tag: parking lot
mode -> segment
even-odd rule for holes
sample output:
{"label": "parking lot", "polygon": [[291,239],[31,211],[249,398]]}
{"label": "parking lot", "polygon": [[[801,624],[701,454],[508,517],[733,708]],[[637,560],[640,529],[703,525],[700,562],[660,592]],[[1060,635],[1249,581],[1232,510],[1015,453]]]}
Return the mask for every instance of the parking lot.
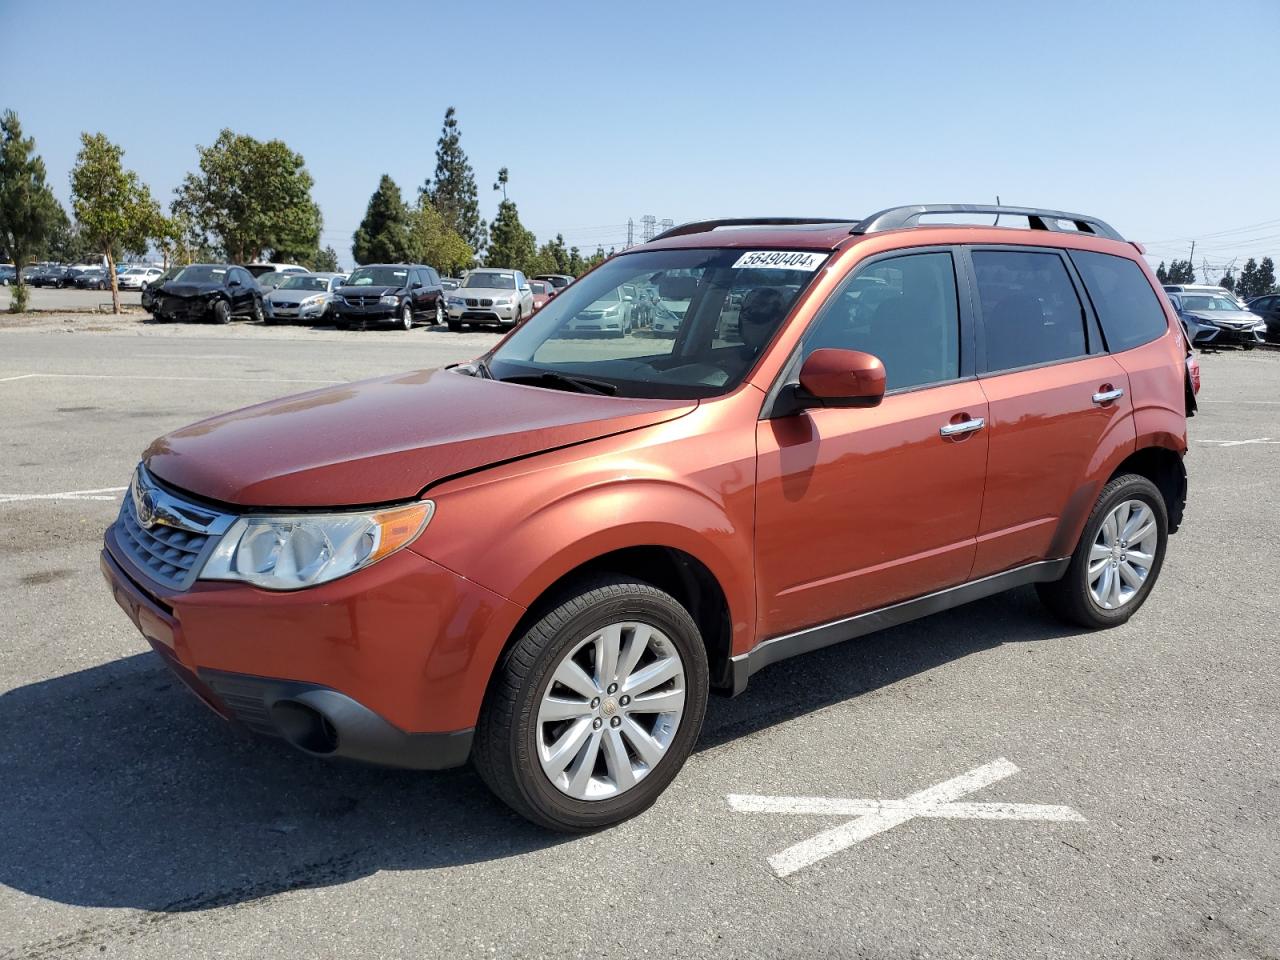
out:
{"label": "parking lot", "polygon": [[231,731],[182,690],[111,600],[98,571],[99,543],[140,452],[154,436],[218,411],[332,383],[472,358],[496,337],[431,328],[344,333],[314,328],[163,326],[125,318],[0,318],[0,555],[6,655],[0,661],[0,958],[241,956],[788,957],[1258,957],[1280,956],[1280,643],[1276,570],[1280,568],[1280,352],[1205,354],[1201,414],[1191,421],[1190,505],[1152,598],[1130,624],[1104,633],[1084,634],[1048,618],[1029,587],[767,668],[737,700],[712,699],[698,752],[650,812],[615,829],[577,839],[543,833],[499,804],[468,769],[430,775],[325,763]]}

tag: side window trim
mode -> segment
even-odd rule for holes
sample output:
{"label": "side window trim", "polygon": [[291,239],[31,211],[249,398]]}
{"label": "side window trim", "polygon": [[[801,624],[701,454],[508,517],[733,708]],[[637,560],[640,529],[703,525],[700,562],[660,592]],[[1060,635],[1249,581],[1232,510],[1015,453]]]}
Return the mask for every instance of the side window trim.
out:
{"label": "side window trim", "polygon": [[830,294],[812,313],[805,330],[768,390],[758,419],[770,419],[783,388],[797,380],[810,328],[821,316],[824,308],[836,297],[841,295],[846,285],[866,269],[880,262],[918,254],[947,253],[951,256],[956,285],[958,321],[958,376],[950,379],[886,390],[885,396],[913,393],[975,379],[978,375],[976,346],[979,341],[976,319],[976,293],[965,262],[967,256],[962,245],[930,245],[897,248],[869,256],[854,263],[838,281]]}
{"label": "side window trim", "polygon": [[[1096,343],[1103,344],[1099,333],[1095,341],[1091,333],[1096,323],[1091,306],[1083,292],[1079,279],[1063,248],[1032,245],[1006,244],[965,244],[963,258],[972,292],[974,325],[977,337],[978,361],[976,373],[978,377],[1000,376],[1006,374],[1078,361],[1094,354],[1091,344]],[[976,272],[972,258],[973,252],[1011,252],[1056,255],[1062,263],[1074,290],[1082,312],[1082,323],[1085,334],[1085,353],[1073,356],[1015,367],[990,370],[987,360],[985,322],[978,292]]]}

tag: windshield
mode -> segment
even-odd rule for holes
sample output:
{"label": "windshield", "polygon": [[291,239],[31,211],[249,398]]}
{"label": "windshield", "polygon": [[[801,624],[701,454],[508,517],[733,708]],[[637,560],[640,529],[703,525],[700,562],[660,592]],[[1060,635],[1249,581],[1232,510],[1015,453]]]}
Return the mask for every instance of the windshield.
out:
{"label": "windshield", "polygon": [[1241,307],[1232,300],[1224,296],[1196,295],[1184,295],[1182,296],[1183,308],[1190,311],[1219,312],[1241,312]]}
{"label": "windshield", "polygon": [[493,272],[483,271],[481,272],[473,272],[469,274],[463,284],[463,288],[511,289],[515,289],[515,281],[514,274],[509,272]]}
{"label": "windshield", "polygon": [[185,268],[178,274],[175,280],[188,283],[206,283],[211,282],[222,283],[227,273],[227,268],[210,265],[193,265]]}
{"label": "windshield", "polygon": [[584,378],[610,386],[618,396],[687,399],[714,396],[733,388],[742,380],[782,322],[802,290],[828,256],[824,253],[715,250],[658,250],[618,256],[559,293],[497,349],[488,363],[495,378],[534,382],[547,373]]}
{"label": "windshield", "polygon": [[291,276],[277,289],[286,290],[328,291],[328,280],[321,277]]}
{"label": "windshield", "polygon": [[386,267],[362,267],[357,269],[349,276],[344,285],[349,286],[379,286],[402,287],[407,283],[408,272],[406,268]]}

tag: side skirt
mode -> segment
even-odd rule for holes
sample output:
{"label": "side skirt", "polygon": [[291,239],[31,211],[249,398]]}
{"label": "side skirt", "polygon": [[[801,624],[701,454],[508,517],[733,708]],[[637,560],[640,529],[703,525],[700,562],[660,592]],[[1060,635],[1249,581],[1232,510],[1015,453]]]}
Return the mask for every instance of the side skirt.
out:
{"label": "side skirt", "polygon": [[746,653],[731,658],[732,689],[730,695],[735,697],[746,689],[750,676],[773,663],[875,632],[949,609],[1023,585],[1061,579],[1071,560],[1067,558],[1036,562],[899,603],[765,640]]}

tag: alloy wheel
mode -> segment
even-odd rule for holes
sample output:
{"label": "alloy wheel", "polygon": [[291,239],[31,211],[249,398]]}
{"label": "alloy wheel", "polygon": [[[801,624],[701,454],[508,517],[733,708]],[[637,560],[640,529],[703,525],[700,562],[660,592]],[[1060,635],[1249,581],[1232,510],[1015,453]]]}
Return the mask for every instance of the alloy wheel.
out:
{"label": "alloy wheel", "polygon": [[557,666],[540,700],[535,731],[537,754],[544,774],[559,791],[574,799],[589,801],[608,799],[629,791],[658,765],[672,743],[684,713],[686,690],[685,667],[677,647],[665,633],[649,624],[625,620],[597,630],[573,647]]}
{"label": "alloy wheel", "polygon": [[1130,499],[1122,502],[1107,514],[1090,549],[1088,572],[1089,589],[1094,601],[1103,609],[1115,610],[1130,602],[1147,580],[1153,565],[1159,541],[1158,526],[1152,509],[1142,500]]}

